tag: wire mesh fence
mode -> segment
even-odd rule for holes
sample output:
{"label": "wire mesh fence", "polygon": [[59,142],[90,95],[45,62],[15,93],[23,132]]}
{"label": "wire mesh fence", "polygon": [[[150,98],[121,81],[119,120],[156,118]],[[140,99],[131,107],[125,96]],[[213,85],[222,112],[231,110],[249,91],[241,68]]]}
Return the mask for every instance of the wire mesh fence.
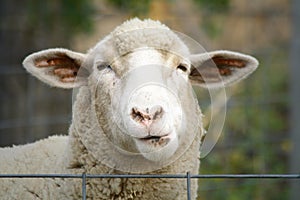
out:
{"label": "wire mesh fence", "polygon": [[119,178],[123,179],[128,178],[137,178],[152,179],[156,178],[177,179],[186,179],[187,190],[186,194],[187,200],[191,200],[191,179],[289,179],[289,180],[293,179],[300,180],[300,174],[217,174],[211,175],[205,174],[199,175],[201,174],[192,174],[188,172],[185,174],[85,174],[87,173],[79,174],[0,174],[0,179],[11,178],[17,179],[18,178],[37,178],[35,179],[44,178],[53,178],[76,179],[81,179],[82,181],[81,192],[82,196],[82,200],[86,200],[87,196],[87,192],[86,187],[87,179],[92,179]]}

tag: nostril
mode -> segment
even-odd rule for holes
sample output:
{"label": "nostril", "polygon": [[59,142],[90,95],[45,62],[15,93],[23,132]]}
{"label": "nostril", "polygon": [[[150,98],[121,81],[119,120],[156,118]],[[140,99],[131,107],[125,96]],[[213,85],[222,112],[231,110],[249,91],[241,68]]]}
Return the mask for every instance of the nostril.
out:
{"label": "nostril", "polygon": [[135,121],[140,123],[144,121],[150,121],[151,119],[149,114],[143,112],[137,108],[135,107],[133,107],[131,111],[131,115],[132,119],[136,120]]}
{"label": "nostril", "polygon": [[163,110],[162,106],[156,106],[151,109],[151,113],[153,113],[153,115],[152,119],[155,120],[162,118],[163,114],[164,114],[164,110]]}
{"label": "nostril", "polygon": [[135,121],[139,123],[141,123],[145,125],[149,125],[154,121],[159,119],[162,118],[164,111],[162,107],[163,106],[155,106],[151,108],[152,109],[147,108],[143,110],[136,107],[133,107],[131,110],[131,118]]}

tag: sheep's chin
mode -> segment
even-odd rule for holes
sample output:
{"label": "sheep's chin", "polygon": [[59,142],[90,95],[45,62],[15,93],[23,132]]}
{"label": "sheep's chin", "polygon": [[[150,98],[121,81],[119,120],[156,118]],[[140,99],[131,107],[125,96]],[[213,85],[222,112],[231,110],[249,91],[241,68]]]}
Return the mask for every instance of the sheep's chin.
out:
{"label": "sheep's chin", "polygon": [[176,151],[179,145],[178,138],[175,133],[171,133],[158,139],[156,138],[151,139],[151,138],[147,139],[143,139],[135,138],[135,142],[138,149],[142,156],[148,160],[155,162],[165,161],[169,159]]}

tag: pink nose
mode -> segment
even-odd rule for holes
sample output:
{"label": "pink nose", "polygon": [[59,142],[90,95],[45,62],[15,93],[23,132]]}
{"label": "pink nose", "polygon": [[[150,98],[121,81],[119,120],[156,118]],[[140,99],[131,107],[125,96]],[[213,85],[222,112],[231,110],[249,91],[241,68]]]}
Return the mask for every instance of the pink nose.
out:
{"label": "pink nose", "polygon": [[155,121],[161,119],[164,113],[163,107],[158,105],[151,108],[142,109],[135,107],[134,106],[131,110],[131,116],[134,121],[147,127],[148,127]]}

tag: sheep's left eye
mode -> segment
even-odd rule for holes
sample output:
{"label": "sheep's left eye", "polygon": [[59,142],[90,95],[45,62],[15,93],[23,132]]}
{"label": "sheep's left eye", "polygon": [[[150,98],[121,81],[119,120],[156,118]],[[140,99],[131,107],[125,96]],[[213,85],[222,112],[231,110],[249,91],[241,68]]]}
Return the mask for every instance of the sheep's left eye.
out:
{"label": "sheep's left eye", "polygon": [[188,71],[187,67],[182,64],[181,64],[177,66],[177,69],[183,71],[183,72],[187,72]]}
{"label": "sheep's left eye", "polygon": [[107,65],[106,68],[110,70],[112,70],[112,69],[111,65]]}

